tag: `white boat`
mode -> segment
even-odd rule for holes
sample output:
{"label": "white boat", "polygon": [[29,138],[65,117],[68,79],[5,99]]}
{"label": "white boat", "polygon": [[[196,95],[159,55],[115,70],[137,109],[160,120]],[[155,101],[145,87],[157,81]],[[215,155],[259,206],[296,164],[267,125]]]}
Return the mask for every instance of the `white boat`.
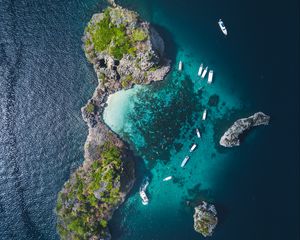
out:
{"label": "white boat", "polygon": [[140,191],[139,194],[140,192],[140,196],[142,199],[142,204],[144,205],[148,205],[149,201],[149,200],[145,192],[146,191]]}
{"label": "white boat", "polygon": [[172,176],[169,176],[165,178],[164,177],[163,181],[168,181],[172,179]]}
{"label": "white boat", "polygon": [[213,75],[213,70],[211,70],[209,71],[208,80],[208,84],[211,84],[212,83]]}
{"label": "white boat", "polygon": [[187,162],[190,158],[189,156],[186,156],[182,162],[181,165],[181,167],[184,167],[185,166]]}
{"label": "white boat", "polygon": [[182,61],[179,62],[178,70],[181,71],[182,71],[183,65]]}
{"label": "white boat", "polygon": [[198,71],[198,76],[201,76],[203,69],[203,64],[201,62],[201,64]]}
{"label": "white boat", "polygon": [[197,144],[193,144],[191,148],[190,147],[190,152],[193,152],[197,146]]}
{"label": "white boat", "polygon": [[202,116],[202,120],[206,120],[207,112],[207,110],[205,109]]}
{"label": "white boat", "polygon": [[149,200],[146,194],[146,189],[149,184],[148,178],[145,178],[140,188],[140,189],[139,193],[141,198],[142,198],[142,203],[143,205],[147,205],[149,202]]}
{"label": "white boat", "polygon": [[227,31],[227,30],[222,20],[220,18],[218,22],[220,28],[225,36],[226,35],[228,34]]}
{"label": "white boat", "polygon": [[208,69],[208,67],[206,67],[203,71],[201,77],[202,78],[204,78],[206,76]]}
{"label": "white boat", "polygon": [[197,127],[196,132],[198,138],[201,138],[201,135],[199,129]]}

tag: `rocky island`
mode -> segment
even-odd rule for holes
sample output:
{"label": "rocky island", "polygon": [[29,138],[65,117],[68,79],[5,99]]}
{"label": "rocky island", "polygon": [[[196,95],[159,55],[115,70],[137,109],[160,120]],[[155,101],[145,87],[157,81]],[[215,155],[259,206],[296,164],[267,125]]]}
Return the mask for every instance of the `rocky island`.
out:
{"label": "rocky island", "polygon": [[133,154],[128,145],[106,126],[102,117],[108,96],[117,91],[130,88],[135,84],[148,84],[154,81],[163,80],[170,69],[170,61],[164,57],[164,42],[157,32],[151,26],[148,22],[142,21],[136,12],[125,9],[111,1],[113,7],[106,8],[103,12],[93,15],[85,30],[83,38],[83,48],[88,61],[92,63],[98,79],[98,84],[92,97],[82,109],[82,116],[88,127],[88,136],[84,148],[84,163],[70,177],[58,195],[56,211],[58,217],[57,228],[61,239],[85,239],[94,240],[98,239],[109,240],[111,236],[107,225],[112,216],[115,209],[121,204],[132,187],[135,179],[134,170]]}
{"label": "rocky island", "polygon": [[252,128],[256,126],[263,125],[267,125],[269,124],[270,116],[267,115],[262,112],[258,112],[253,115],[247,118],[243,118],[236,121],[234,123],[223,135],[220,140],[220,145],[227,147],[239,146],[240,144],[240,138],[248,131]]}
{"label": "rocky island", "polygon": [[199,205],[195,207],[194,220],[194,230],[200,233],[205,237],[210,236],[212,235],[214,230],[218,223],[217,212],[214,205],[208,203],[204,201],[201,201],[203,202]]}

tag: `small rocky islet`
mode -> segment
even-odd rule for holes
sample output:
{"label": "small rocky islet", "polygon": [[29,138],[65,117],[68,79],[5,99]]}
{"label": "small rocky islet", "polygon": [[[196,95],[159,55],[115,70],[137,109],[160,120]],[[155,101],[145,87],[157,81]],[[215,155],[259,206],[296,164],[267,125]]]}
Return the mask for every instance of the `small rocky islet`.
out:
{"label": "small rocky islet", "polygon": [[268,125],[270,120],[270,116],[267,115],[262,112],[257,112],[251,116],[244,118],[239,119],[233,123],[233,124],[223,135],[220,140],[220,145],[226,147],[230,147],[239,146],[241,141],[241,137],[248,131],[252,128],[261,125]]}
{"label": "small rocky islet", "polygon": [[121,7],[112,2],[113,7],[108,7],[101,13],[94,14],[85,30],[83,38],[83,47],[86,57],[93,66],[98,78],[98,84],[92,97],[82,109],[82,116],[88,127],[88,136],[84,148],[84,163],[70,177],[58,195],[56,211],[58,217],[57,228],[61,239],[71,239],[110,240],[111,236],[107,224],[116,208],[122,203],[134,184],[135,176],[133,154],[128,145],[105,124],[102,117],[108,96],[117,91],[130,88],[135,84],[148,84],[154,81],[162,80],[170,70],[170,61],[164,57],[164,43],[162,39],[149,23],[141,20],[137,13]]}
{"label": "small rocky islet", "polygon": [[194,208],[195,212],[193,216],[194,220],[194,229],[205,237],[210,236],[212,236],[214,230],[217,225],[218,222],[217,213],[215,206],[204,201],[202,201],[199,205]]}

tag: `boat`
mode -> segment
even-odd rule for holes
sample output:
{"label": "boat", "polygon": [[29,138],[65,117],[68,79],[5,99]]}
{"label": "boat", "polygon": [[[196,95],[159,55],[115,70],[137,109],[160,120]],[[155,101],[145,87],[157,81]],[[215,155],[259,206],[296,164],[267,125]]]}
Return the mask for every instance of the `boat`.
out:
{"label": "boat", "polygon": [[225,36],[226,35],[228,34],[227,31],[227,30],[222,20],[220,18],[218,22],[220,28]]}
{"label": "boat", "polygon": [[191,148],[190,147],[190,152],[193,152],[197,146],[197,144],[193,144]]}
{"label": "boat", "polygon": [[183,65],[182,61],[179,62],[178,70],[181,71],[182,71]]}
{"label": "boat", "polygon": [[197,127],[196,132],[198,138],[201,138],[201,135],[199,129]]}
{"label": "boat", "polygon": [[201,64],[198,71],[198,76],[201,76],[201,74],[203,70],[203,64],[201,62]]}
{"label": "boat", "polygon": [[205,77],[208,70],[208,67],[206,67],[203,71],[201,77],[202,78],[204,78]]}
{"label": "boat", "polygon": [[149,200],[145,192],[144,191],[140,191],[140,196],[142,199],[142,204],[144,205],[148,205],[149,201]]}
{"label": "boat", "polygon": [[206,120],[207,112],[207,110],[205,109],[202,116],[202,120]]}
{"label": "boat", "polygon": [[172,176],[169,176],[165,178],[164,177],[163,181],[168,181],[172,179]]}
{"label": "boat", "polygon": [[208,84],[211,84],[212,83],[213,75],[213,70],[211,70],[209,71],[208,80]]}
{"label": "boat", "polygon": [[143,181],[142,185],[141,185],[139,193],[141,198],[142,198],[142,203],[143,205],[147,205],[149,202],[149,200],[146,194],[146,189],[149,184],[149,179],[147,178],[146,177]]}
{"label": "boat", "polygon": [[186,156],[182,162],[181,165],[181,167],[184,167],[185,166],[187,162],[190,158],[189,156]]}

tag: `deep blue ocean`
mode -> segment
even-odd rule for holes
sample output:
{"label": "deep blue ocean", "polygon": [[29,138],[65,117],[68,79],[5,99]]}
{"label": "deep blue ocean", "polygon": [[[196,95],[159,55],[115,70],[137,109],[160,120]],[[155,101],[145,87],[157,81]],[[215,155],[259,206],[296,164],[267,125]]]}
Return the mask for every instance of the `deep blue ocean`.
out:
{"label": "deep blue ocean", "polygon": [[[126,105],[126,125],[116,131],[131,143],[132,147],[141,158],[137,165],[137,183],[127,201],[120,207],[110,225],[114,239],[129,240],[203,239],[193,230],[192,209],[185,205],[183,201],[199,198],[215,202],[219,215],[219,224],[211,240],[299,240],[299,2],[292,0],[284,1],[254,1],[146,0],[124,0],[116,2],[140,13],[141,17],[152,23],[165,40],[167,53],[175,66],[165,81],[135,92],[132,98],[134,103]],[[85,26],[93,14],[100,11],[105,5],[104,1],[96,0],[44,1],[22,0],[18,1],[0,0],[0,240],[59,239],[55,229],[56,218],[54,211],[57,194],[69,176],[83,162],[83,147],[87,134],[87,128],[81,117],[80,109],[92,94],[97,82],[96,77],[81,48],[81,39]],[[253,130],[240,147],[228,150],[218,147],[216,141],[227,127],[237,118],[247,116],[257,111],[263,111],[271,116],[271,125]],[[203,128],[203,145],[184,171],[179,171],[176,167],[193,138],[190,129],[195,127]],[[194,77],[201,61],[215,69],[215,81],[212,87],[199,90],[203,85]],[[146,209],[135,195],[143,175],[151,175],[152,181],[149,186],[150,204]],[[196,122],[212,94],[219,97],[219,106],[209,110],[207,126]],[[157,180],[171,173],[177,178],[167,187]],[[220,31],[217,24],[219,18],[223,19],[230,34],[225,38]],[[178,60],[184,60],[184,73],[176,71]]]}

